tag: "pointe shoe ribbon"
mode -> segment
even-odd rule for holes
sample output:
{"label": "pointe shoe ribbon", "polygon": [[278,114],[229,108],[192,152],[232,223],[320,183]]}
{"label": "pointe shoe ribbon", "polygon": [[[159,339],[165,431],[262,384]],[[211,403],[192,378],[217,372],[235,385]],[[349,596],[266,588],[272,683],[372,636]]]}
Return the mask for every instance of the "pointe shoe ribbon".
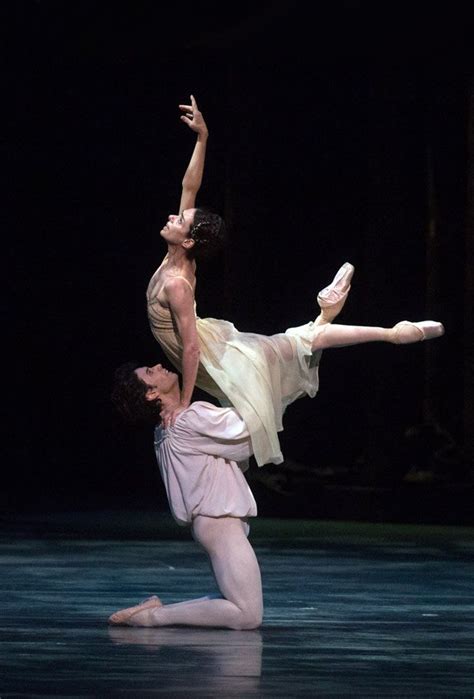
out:
{"label": "pointe shoe ribbon", "polygon": [[320,291],[317,297],[318,304],[322,311],[323,318],[328,322],[335,318],[340,312],[344,305],[351,287],[350,282],[354,273],[354,266],[350,263],[346,261],[341,267],[336,274],[331,284]]}
{"label": "pointe shoe ribbon", "polygon": [[414,322],[404,320],[396,324],[393,329],[393,342],[396,344],[407,344],[436,338],[444,335],[444,328],[442,323],[430,320]]}

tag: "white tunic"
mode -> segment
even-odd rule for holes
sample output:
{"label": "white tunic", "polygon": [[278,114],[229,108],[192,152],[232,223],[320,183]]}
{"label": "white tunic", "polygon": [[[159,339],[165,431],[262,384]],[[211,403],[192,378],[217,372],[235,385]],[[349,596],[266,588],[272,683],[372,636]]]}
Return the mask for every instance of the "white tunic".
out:
{"label": "white tunic", "polygon": [[233,408],[222,408],[200,401],[191,404],[189,408],[179,414],[173,427],[167,429],[157,426],[155,430],[155,452],[173,517],[182,526],[190,524],[195,516],[202,515],[213,517],[231,516],[241,518],[257,516],[256,502],[243,473],[248,464],[244,463],[241,468],[236,462],[246,462],[252,453],[250,435],[245,423]]}

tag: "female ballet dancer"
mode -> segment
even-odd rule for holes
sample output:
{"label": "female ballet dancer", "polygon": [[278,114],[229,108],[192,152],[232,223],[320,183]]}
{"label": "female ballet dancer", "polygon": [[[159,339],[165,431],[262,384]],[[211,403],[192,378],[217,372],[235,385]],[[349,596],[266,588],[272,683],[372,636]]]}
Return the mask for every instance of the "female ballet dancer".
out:
{"label": "female ballet dancer", "polygon": [[412,323],[405,320],[390,328],[337,325],[331,324],[346,300],[354,270],[350,262],[343,265],[330,285],[318,294],[320,314],[314,321],[271,337],[239,332],[231,322],[209,318],[203,320],[196,315],[195,293],[196,281],[196,260],[221,244],[225,225],[219,215],[194,207],[203,176],[208,130],[195,99],[191,95],[191,105],[178,105],[182,112],[181,120],[197,133],[196,143],[182,183],[182,194],[178,214],[169,216],[160,234],[167,244],[167,254],[149,282],[147,293],[147,309],[151,330],[167,357],[183,376],[179,403],[171,409],[164,408],[161,419],[165,427],[173,425],[179,413],[189,407],[195,385],[218,399],[222,405],[233,405],[248,426],[255,458],[259,466],[270,462],[278,464],[283,461],[277,433],[282,430],[282,415],[288,404],[303,394],[313,397],[318,389],[318,367],[321,349],[374,341],[402,344],[438,337],[444,333],[442,323],[427,321]]}

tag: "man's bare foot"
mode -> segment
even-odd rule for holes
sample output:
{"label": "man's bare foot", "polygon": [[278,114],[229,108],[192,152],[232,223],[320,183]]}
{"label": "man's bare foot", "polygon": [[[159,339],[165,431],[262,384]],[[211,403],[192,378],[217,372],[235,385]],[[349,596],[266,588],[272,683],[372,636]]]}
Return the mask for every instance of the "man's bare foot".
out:
{"label": "man's bare foot", "polygon": [[[139,624],[131,623],[131,618],[141,612],[163,606],[161,601],[155,594],[137,605],[118,611],[110,616],[107,623],[117,625],[143,625]],[[138,617],[135,621],[139,621]],[[147,625],[149,624],[142,624]]]}

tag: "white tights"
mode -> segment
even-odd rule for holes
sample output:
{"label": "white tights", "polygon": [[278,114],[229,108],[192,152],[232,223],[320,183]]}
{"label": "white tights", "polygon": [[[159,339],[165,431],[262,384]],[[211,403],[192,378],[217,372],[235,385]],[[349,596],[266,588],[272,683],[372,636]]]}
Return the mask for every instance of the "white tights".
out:
{"label": "white tights", "polygon": [[356,326],[332,324],[324,324],[315,326],[314,336],[312,342],[312,347],[313,351],[325,349],[332,347],[340,347],[376,341],[393,342],[393,330],[380,327],[364,326]]}
{"label": "white tights", "polygon": [[192,530],[194,538],[200,543],[209,556],[216,582],[223,598],[207,597],[156,607],[149,611],[152,626],[182,625],[207,627],[218,626],[237,630],[254,629],[261,625],[263,613],[263,601],[260,569],[255,553],[246,536],[247,526],[242,520],[232,517],[212,518],[198,515],[193,521]]}

